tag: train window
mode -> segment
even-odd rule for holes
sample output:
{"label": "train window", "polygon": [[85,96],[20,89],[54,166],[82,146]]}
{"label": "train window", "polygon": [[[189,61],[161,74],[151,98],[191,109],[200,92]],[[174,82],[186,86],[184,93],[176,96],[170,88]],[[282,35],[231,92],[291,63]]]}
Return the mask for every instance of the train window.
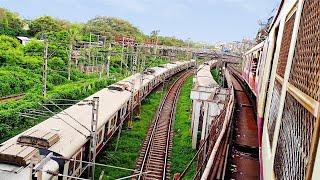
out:
{"label": "train window", "polygon": [[109,132],[109,125],[108,121],[105,125],[105,129],[104,138],[104,142],[107,141]]}
{"label": "train window", "polygon": [[127,108],[127,106],[123,106],[122,108],[121,117],[125,116]]}
{"label": "train window", "polygon": [[257,58],[253,58],[251,67],[251,71],[254,77],[255,75],[256,77],[256,72],[258,63],[258,59]]}
{"label": "train window", "polygon": [[116,126],[116,122],[117,116],[114,116],[110,119],[109,124],[109,132],[113,130]]}
{"label": "train window", "polygon": [[78,169],[80,165],[81,155],[81,151],[77,153],[79,154],[76,155],[76,159],[77,161],[75,163],[75,170],[77,170]]}
{"label": "train window", "polygon": [[130,101],[128,101],[127,104],[127,110],[129,111],[131,109],[130,105]]}
{"label": "train window", "polygon": [[98,134],[97,143],[99,144],[101,142],[102,138],[103,129],[101,129]]}
{"label": "train window", "polygon": [[134,102],[138,102],[139,93],[137,93],[134,97]]}
{"label": "train window", "polygon": [[68,174],[71,176],[73,174],[74,168],[74,161],[70,161],[69,163]]}

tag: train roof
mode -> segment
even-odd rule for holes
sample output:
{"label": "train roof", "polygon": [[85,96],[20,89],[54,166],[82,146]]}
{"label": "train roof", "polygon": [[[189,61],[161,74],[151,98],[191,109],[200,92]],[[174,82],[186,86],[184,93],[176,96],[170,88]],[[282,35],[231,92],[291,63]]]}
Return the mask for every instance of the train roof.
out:
{"label": "train roof", "polygon": [[212,65],[216,63],[215,59],[214,61],[210,61],[205,63],[205,64],[199,66],[197,71],[196,80],[196,86],[199,87],[211,87],[218,86],[217,82],[213,79],[213,77],[211,73],[211,69]]}
{"label": "train roof", "polygon": [[147,84],[157,76],[166,72],[169,69],[158,67],[154,67],[149,69],[153,72],[151,73],[137,73],[122,80],[115,84],[126,86],[126,90],[130,92],[133,88],[132,87],[134,84],[134,92],[137,91]]}
{"label": "train roof", "polygon": [[[59,140],[47,149],[67,157],[71,157],[87,140],[90,135],[92,110],[92,106],[88,105],[83,105],[87,103],[80,102],[49,118],[33,127],[14,137],[3,143],[0,148],[0,152],[14,144],[16,144],[19,137],[32,132],[41,130],[47,133],[56,134],[59,136]],[[95,97],[99,97],[99,101],[98,128],[99,128],[109,120],[118,110],[122,106],[129,100],[131,95],[130,88],[123,91],[113,90],[105,88],[84,99],[84,102],[91,100]],[[153,79],[155,77],[178,65],[170,64],[165,64],[166,68],[158,67],[152,67],[153,73],[143,75],[143,81],[141,86],[141,73],[137,73],[120,81],[116,84],[122,83],[135,82],[135,89],[136,91]],[[69,146],[72,142],[73,146]]]}
{"label": "train roof", "polygon": [[[4,143],[0,148],[0,153],[1,150],[9,147],[13,144],[17,143],[18,138],[23,135],[28,134],[31,132],[40,130],[44,132],[56,134],[59,136],[59,140],[50,147],[48,149],[61,155],[65,157],[71,157],[87,140],[90,135],[91,124],[92,114],[92,106],[87,103],[90,103],[85,101],[76,104],[53,116],[31,128],[9,140]],[[116,113],[121,106],[129,100],[131,94],[127,91],[122,91],[110,90],[105,88],[84,99],[90,101],[95,97],[99,97],[98,125],[98,128],[101,128],[103,124],[105,124],[112,115]]]}
{"label": "train roof", "polygon": [[[7,157],[8,156],[14,156],[15,151],[9,150],[14,146],[24,146],[31,147],[23,150],[27,155],[32,152],[39,154],[39,152],[34,150],[33,146],[37,147],[42,146],[51,151],[59,154],[65,157],[72,157],[87,141],[90,134],[92,115],[92,106],[88,103],[95,97],[99,97],[98,123],[97,128],[100,129],[113,115],[117,113],[120,108],[127,103],[131,96],[130,88],[128,89],[119,90],[110,88],[104,88],[81,101],[56,114],[40,123],[1,144],[0,148],[0,152],[9,152],[1,154]],[[135,81],[135,90],[141,89],[145,85],[156,77],[179,65],[189,63],[190,61],[185,62],[180,62],[176,64],[166,64],[161,67],[155,67],[151,68],[145,73],[143,73],[143,80],[141,85],[141,77],[142,73],[137,73],[114,84],[114,86],[120,83],[127,83],[131,81]],[[19,163],[27,163],[27,156],[25,157],[19,157],[23,160],[15,165],[6,164],[5,162],[0,163],[0,168],[13,170],[20,167]],[[40,143],[36,145],[32,144],[32,140],[27,138],[36,138]],[[17,175],[17,180],[19,175],[25,174],[25,167]],[[9,172],[8,176],[13,174]]]}

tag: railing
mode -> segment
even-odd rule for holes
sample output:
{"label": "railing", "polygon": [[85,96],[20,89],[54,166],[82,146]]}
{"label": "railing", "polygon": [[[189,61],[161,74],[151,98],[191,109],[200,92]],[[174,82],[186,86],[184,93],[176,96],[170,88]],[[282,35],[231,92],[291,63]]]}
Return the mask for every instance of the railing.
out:
{"label": "railing", "polygon": [[[230,133],[230,127],[234,106],[234,93],[230,75],[228,71],[226,69],[225,75],[228,85],[231,91],[227,106],[223,113],[219,116],[215,124],[219,126],[220,123],[221,129],[217,128],[213,125],[211,129],[209,137],[211,135],[213,139],[209,138],[208,140],[214,143],[212,150],[209,149],[208,154],[210,153],[211,154],[208,160],[208,162],[204,171],[202,175],[201,179],[209,179],[213,177],[220,178],[216,176],[221,176],[224,171],[224,167],[223,169],[222,166],[223,164],[225,168],[226,161],[226,157],[228,146],[228,141]],[[220,155],[221,155],[225,156],[224,159],[222,159],[218,160],[219,156]],[[219,136],[215,138],[212,132],[217,132],[214,134],[219,134]]]}

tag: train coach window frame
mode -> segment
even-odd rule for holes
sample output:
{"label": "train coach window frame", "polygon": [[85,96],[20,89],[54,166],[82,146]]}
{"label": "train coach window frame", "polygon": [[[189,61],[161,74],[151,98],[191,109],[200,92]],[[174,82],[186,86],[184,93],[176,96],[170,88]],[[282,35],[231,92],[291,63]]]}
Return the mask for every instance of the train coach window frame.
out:
{"label": "train coach window frame", "polygon": [[74,163],[75,165],[74,161],[70,160],[72,161],[69,161],[68,168],[68,175],[71,176],[73,175],[74,171]]}
{"label": "train coach window frame", "polygon": [[139,93],[140,95],[139,91],[137,91],[134,96],[134,104],[136,104],[137,103],[139,98]]}
{"label": "train coach window frame", "polygon": [[82,158],[82,150],[80,150],[74,157],[76,161],[75,162],[75,167],[74,171],[76,171],[80,168],[81,162],[80,162]]}
{"label": "train coach window frame", "polygon": [[102,127],[100,131],[98,131],[97,142],[98,145],[103,142],[103,137],[102,139],[103,135],[102,137],[103,133],[103,129]]}
{"label": "train coach window frame", "polygon": [[[267,141],[268,144],[271,149],[270,150],[272,149],[272,145],[273,138],[272,136],[270,140],[269,123],[269,118],[271,103],[272,96],[273,90],[270,88],[274,86],[272,84],[271,86],[272,75],[275,59],[277,48],[277,43],[280,30],[280,23],[275,27],[274,34],[274,39],[273,43],[271,40],[270,44],[272,42],[274,46],[272,50],[272,52],[270,62],[270,69],[268,70],[269,72],[267,79],[266,92],[266,99],[264,102],[264,107],[265,107],[264,111],[265,123],[266,121],[267,136],[266,136],[268,140]],[[272,92],[269,91],[271,90]]]}
{"label": "train coach window frame", "polygon": [[117,114],[116,114],[114,115],[113,115],[109,122],[109,129],[108,133],[109,133],[114,130],[116,126]]}
{"label": "train coach window frame", "polygon": [[121,118],[125,117],[127,110],[127,103],[126,103],[122,106],[121,110],[121,114],[120,116]]}
{"label": "train coach window frame", "polygon": [[257,75],[257,71],[259,59],[255,57],[251,60],[251,65],[250,70],[253,76],[255,77]]}

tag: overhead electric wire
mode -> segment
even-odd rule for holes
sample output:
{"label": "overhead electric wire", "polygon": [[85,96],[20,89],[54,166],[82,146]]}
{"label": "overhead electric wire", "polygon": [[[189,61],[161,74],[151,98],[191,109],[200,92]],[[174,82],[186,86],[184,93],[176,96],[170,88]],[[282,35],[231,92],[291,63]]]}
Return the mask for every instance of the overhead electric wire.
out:
{"label": "overhead electric wire", "polygon": [[66,123],[68,125],[75,130],[81,134],[86,138],[87,138],[87,135],[84,134],[76,128],[74,127],[62,118],[57,115],[57,114],[53,112],[49,109],[46,107],[42,105],[40,104],[42,103],[39,103],[42,107],[49,111],[55,116],[59,119]]}

